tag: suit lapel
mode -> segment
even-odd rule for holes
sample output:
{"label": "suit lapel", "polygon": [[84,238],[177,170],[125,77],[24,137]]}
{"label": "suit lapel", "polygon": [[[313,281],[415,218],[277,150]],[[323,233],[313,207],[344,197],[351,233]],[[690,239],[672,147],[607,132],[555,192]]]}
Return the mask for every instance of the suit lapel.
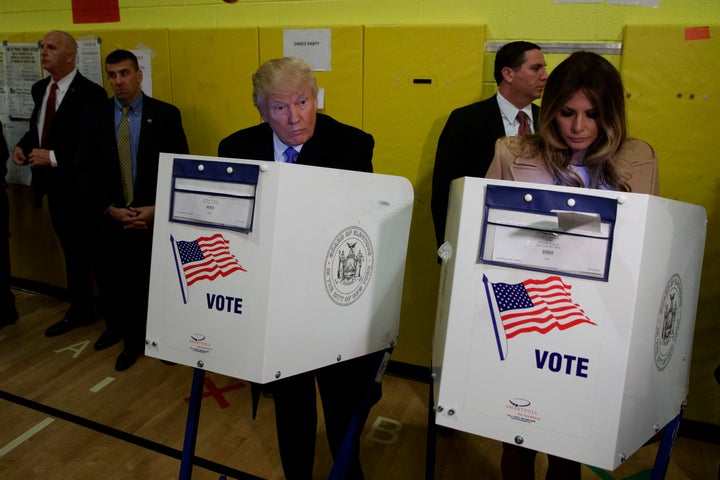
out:
{"label": "suit lapel", "polygon": [[77,90],[79,82],[79,72],[78,72],[66,91],[62,101],[59,108],[56,113],[55,119],[59,119],[62,120],[63,116],[66,116],[66,111],[72,111],[75,107],[75,105],[78,101],[78,94]]}
{"label": "suit lapel", "polygon": [[146,150],[145,139],[154,137],[146,132],[152,127],[152,123],[156,113],[152,99],[143,93],[142,106],[143,110],[139,132],[138,147],[137,157],[139,165],[139,159],[142,158],[142,153]]}
{"label": "suit lapel", "polygon": [[318,165],[319,159],[323,157],[323,153],[330,149],[328,146],[327,137],[324,133],[327,124],[323,115],[324,114],[317,113],[315,128],[313,134],[313,135],[303,146],[296,163],[307,165]]}
{"label": "suit lapel", "polygon": [[[256,142],[254,141],[245,146],[240,146],[240,150],[246,152],[246,158],[259,159],[270,161],[274,161],[274,141],[272,128],[266,122],[259,125],[262,130],[262,136],[260,140]],[[305,145],[299,154],[295,163],[302,163],[303,153],[305,150]]]}
{"label": "suit lapel", "polygon": [[[493,96],[489,106],[492,111],[491,115],[488,117],[493,119],[492,124],[492,130],[493,128],[492,137],[494,138],[498,138],[506,136],[505,128],[502,113],[498,104],[497,98],[497,94]],[[494,149],[494,140],[492,143]]]}

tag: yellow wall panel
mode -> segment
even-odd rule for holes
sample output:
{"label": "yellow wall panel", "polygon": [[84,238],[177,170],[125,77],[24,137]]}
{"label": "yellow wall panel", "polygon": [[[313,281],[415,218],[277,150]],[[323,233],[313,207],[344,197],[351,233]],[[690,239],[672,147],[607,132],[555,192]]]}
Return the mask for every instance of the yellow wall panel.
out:
{"label": "yellow wall panel", "polygon": [[[625,29],[621,70],[627,92],[628,121],[631,135],[644,139],[654,146],[659,159],[662,196],[704,206],[709,219],[695,332],[694,352],[703,352],[704,357],[693,354],[689,404],[685,417],[707,420],[706,405],[720,403],[720,391],[713,377],[713,370],[718,365],[717,340],[720,336],[720,303],[720,173],[720,157],[717,149],[720,103],[720,26],[697,29],[680,26],[630,26]],[[699,36],[697,39],[687,39],[685,34]]]}
{"label": "yellow wall panel", "polygon": [[222,5],[218,4],[214,11],[216,17],[215,26],[219,28],[269,26],[278,24],[277,19],[277,9],[274,4],[266,3],[237,3],[230,5],[223,3]]}
{"label": "yellow wall panel", "polygon": [[414,207],[406,269],[399,343],[392,358],[396,360],[417,365],[429,365],[431,341],[434,325],[440,266],[436,262],[436,246],[430,210],[431,183],[437,139],[452,109],[478,100],[481,96],[485,34],[484,26],[461,26],[375,27],[365,28],[364,126],[376,139],[374,162],[375,172],[407,177],[413,183],[416,199]]}
{"label": "yellow wall panel", "polygon": [[38,209],[34,205],[33,193],[29,187],[18,185],[10,185],[8,191],[10,206],[10,227],[11,237],[10,244],[11,274],[15,277],[47,284],[55,287],[66,288],[67,286],[63,253],[58,239],[52,227],[46,197],[42,207]]}
{"label": "yellow wall panel", "polygon": [[[363,26],[342,26],[340,27],[321,27],[331,29],[331,71],[327,72],[320,71],[314,72],[318,82],[318,86],[325,91],[325,107],[321,112],[325,113],[342,122],[361,128],[363,127],[362,101],[363,85]],[[259,32],[260,44],[260,63],[283,56],[283,36],[284,28],[260,28]]]}
{"label": "yellow wall panel", "polygon": [[[43,38],[51,29],[42,31],[26,32],[20,39],[16,39],[12,41],[18,41],[30,43],[37,43],[41,42]],[[77,30],[73,29],[66,32],[73,36],[76,40],[84,36],[90,35],[94,34],[91,29]]]}
{"label": "yellow wall panel", "polygon": [[[303,1],[274,0],[226,2],[203,0],[122,0],[120,4],[120,21],[115,23],[93,24],[93,28],[111,29],[170,28],[220,28],[295,25],[400,25],[472,24],[488,26],[488,38],[499,40],[525,39],[540,41],[616,41],[621,38],[623,26],[636,24],[659,25],[674,24],[703,25],[720,17],[720,2],[713,0],[662,0],[656,9],[632,4],[617,5],[602,1],[595,3],[555,3],[549,0],[395,0],[363,0]],[[3,0],[0,4],[0,31],[22,32],[50,28],[70,30],[74,28],[70,2],[66,0]]]}
{"label": "yellow wall panel", "polygon": [[22,33],[6,33],[8,34],[3,34],[2,39],[4,41],[8,41],[6,42],[13,43],[26,42],[25,35]]}
{"label": "yellow wall panel", "polygon": [[[216,16],[214,11],[205,5],[192,6],[188,5],[180,7],[175,6],[168,8],[164,8],[160,9],[159,14],[161,21],[160,25],[175,29],[184,28],[193,29],[206,28],[214,23]],[[176,0],[172,0],[173,3],[177,4]]]}
{"label": "yellow wall panel", "polygon": [[170,57],[174,103],[182,112],[183,123],[189,144],[191,153],[202,155],[216,155],[219,141],[236,130],[260,123],[260,117],[252,102],[252,91],[251,76],[258,67],[258,36],[256,28],[225,30],[173,30],[169,31]]}

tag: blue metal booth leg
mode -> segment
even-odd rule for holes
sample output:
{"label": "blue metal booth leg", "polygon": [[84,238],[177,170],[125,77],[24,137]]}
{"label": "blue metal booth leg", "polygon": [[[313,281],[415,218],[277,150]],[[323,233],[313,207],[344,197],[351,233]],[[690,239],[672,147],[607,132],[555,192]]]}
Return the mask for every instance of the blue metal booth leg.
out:
{"label": "blue metal booth leg", "polygon": [[425,477],[426,480],[434,480],[435,476],[436,448],[437,432],[435,421],[436,414],[435,409],[434,386],[434,375],[431,371],[429,382],[428,409],[427,427],[426,448]]}
{"label": "blue metal booth leg", "polygon": [[181,460],[181,466],[179,480],[190,480],[192,475],[193,459],[195,450],[198,428],[202,396],[204,385],[205,371],[195,367],[194,372],[187,418],[183,449]]}
{"label": "blue metal booth leg", "polygon": [[650,476],[650,480],[661,480],[665,478],[669,463],[672,448],[679,428],[682,411],[666,425],[662,438],[659,445],[652,471]]}

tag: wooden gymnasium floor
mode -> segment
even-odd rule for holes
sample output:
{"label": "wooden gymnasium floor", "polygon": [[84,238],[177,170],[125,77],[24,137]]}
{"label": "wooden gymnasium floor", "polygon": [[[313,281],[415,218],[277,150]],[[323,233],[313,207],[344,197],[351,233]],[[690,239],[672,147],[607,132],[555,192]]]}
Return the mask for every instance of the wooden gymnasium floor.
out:
{"label": "wooden gymnasium floor", "polygon": [[[114,363],[120,345],[98,353],[91,346],[103,330],[102,321],[55,338],[45,338],[44,329],[64,314],[68,304],[55,298],[16,291],[21,318],[16,325],[0,329],[0,479],[87,480],[114,479],[174,479],[178,478],[193,369],[181,365],[169,366],[146,356],[126,372],[115,372]],[[249,387],[240,380],[210,373],[206,377],[205,398],[202,403],[193,479],[246,478],[281,479],[282,475],[275,439],[272,399],[261,399],[256,421],[251,419]],[[384,397],[373,409],[362,438],[362,457],[367,479],[425,479],[425,453],[427,424],[428,384],[387,375],[384,380]],[[438,436],[435,475],[437,480],[462,479],[499,479],[499,442],[456,431]],[[703,442],[681,436],[676,440],[667,479],[717,479],[720,460],[720,441]],[[614,472],[595,471],[583,466],[583,479],[647,479],[658,445],[653,443],[640,450]],[[332,465],[321,423],[316,456],[315,478],[326,478]],[[545,455],[539,455],[536,470],[544,472]]]}

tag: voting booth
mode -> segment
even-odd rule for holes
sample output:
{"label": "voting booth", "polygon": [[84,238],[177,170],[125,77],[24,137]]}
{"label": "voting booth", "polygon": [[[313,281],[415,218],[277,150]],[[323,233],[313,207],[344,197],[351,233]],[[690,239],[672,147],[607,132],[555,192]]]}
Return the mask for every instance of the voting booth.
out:
{"label": "voting booth", "polygon": [[443,260],[433,350],[434,393],[437,424],[611,470],[632,454],[680,412],[687,395],[694,326],[706,227],[704,208],[648,195],[463,177],[452,182],[445,243],[439,251]]}
{"label": "voting booth", "polygon": [[407,178],[281,163],[181,155],[161,154],[155,216],[146,355],[254,382],[265,383],[394,346],[398,331],[405,261],[413,199],[413,189]]}

